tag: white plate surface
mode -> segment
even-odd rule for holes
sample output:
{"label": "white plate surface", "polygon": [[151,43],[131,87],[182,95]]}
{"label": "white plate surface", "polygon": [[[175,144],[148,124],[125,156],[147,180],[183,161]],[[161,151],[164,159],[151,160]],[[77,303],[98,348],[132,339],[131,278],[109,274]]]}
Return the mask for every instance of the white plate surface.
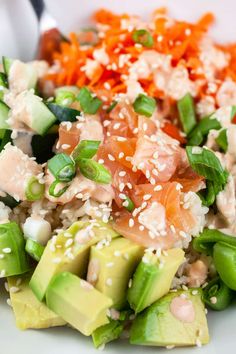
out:
{"label": "white plate surface", "polygon": [[[49,10],[53,15],[64,32],[79,28],[79,26],[86,24],[92,11],[102,6],[107,7],[119,12],[130,12],[147,16],[150,11],[156,7],[165,5],[169,7],[171,13],[178,18],[193,20],[198,18],[203,12],[210,11],[216,13],[217,23],[212,32],[213,36],[219,41],[236,41],[236,24],[235,20],[236,8],[236,0],[145,0],[46,0]],[[76,331],[69,328],[56,328],[38,331],[30,330],[23,332],[16,329],[12,311],[6,303],[6,297],[3,289],[0,285],[0,354],[92,354],[97,352],[93,347],[90,339],[82,336]],[[15,48],[21,57],[31,58],[35,49],[37,37],[37,26],[32,13],[23,0],[0,0],[0,54],[7,53],[13,53]],[[236,353],[236,338],[235,334],[236,326],[236,303],[227,310],[220,313],[210,312],[208,316],[211,341],[209,345],[200,348],[172,349],[171,354],[220,354],[224,353],[231,354]],[[131,354],[138,352],[149,354],[158,352],[165,353],[167,349],[136,347],[124,342],[118,342],[107,345],[104,353],[117,354],[123,352]],[[18,13],[22,16],[20,26],[14,11],[16,3],[24,5]],[[11,20],[6,18],[11,12]],[[7,2],[10,8],[5,7]]]}

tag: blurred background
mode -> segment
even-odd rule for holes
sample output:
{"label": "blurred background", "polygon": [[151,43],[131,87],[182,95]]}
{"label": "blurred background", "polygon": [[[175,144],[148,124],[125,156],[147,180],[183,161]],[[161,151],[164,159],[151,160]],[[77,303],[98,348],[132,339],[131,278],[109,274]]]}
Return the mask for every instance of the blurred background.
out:
{"label": "blurred background", "polygon": [[71,31],[75,31],[91,22],[91,14],[96,10],[102,7],[107,8],[119,13],[124,12],[131,12],[146,18],[157,7],[165,6],[169,8],[172,15],[179,19],[195,20],[202,14],[209,11],[214,12],[217,20],[216,24],[212,29],[212,34],[215,39],[220,42],[225,41],[229,42],[235,40],[236,33],[235,8],[235,0],[148,0],[144,2],[143,0],[42,0],[0,0],[0,55],[6,55],[12,57],[18,57],[24,60],[28,60],[34,57],[37,50],[38,41],[42,32],[51,27],[58,26],[62,33],[66,34]]}

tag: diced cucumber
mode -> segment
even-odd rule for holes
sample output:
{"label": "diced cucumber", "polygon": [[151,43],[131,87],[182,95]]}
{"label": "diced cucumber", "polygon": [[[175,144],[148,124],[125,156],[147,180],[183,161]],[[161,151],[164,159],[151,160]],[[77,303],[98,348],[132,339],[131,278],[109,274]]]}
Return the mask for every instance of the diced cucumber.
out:
{"label": "diced cucumber", "polygon": [[51,112],[55,115],[59,122],[67,121],[74,122],[77,120],[76,116],[80,116],[80,111],[68,107],[64,107],[60,105],[53,103],[47,103],[47,105]]}
{"label": "diced cucumber", "polygon": [[14,59],[3,56],[2,58],[2,62],[5,74],[8,75],[9,73],[10,68],[14,60]]}
{"label": "diced cucumber", "polygon": [[2,101],[0,99],[0,129],[9,129],[9,124],[5,121],[7,121],[10,108]]}
{"label": "diced cucumber", "polygon": [[35,95],[30,91],[27,91],[22,98],[23,102],[22,102],[26,109],[29,115],[28,118],[27,123],[31,129],[38,133],[40,135],[44,135],[53,124],[55,123],[56,119],[55,115],[49,110],[40,97]]}

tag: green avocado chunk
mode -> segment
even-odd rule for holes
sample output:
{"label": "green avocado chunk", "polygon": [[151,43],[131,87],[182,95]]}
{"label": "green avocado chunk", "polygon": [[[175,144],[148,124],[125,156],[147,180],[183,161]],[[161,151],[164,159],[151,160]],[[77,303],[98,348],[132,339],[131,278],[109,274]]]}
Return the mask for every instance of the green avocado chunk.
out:
{"label": "green avocado chunk", "polygon": [[106,344],[107,343],[119,338],[124,328],[124,321],[115,320],[111,320],[109,323],[96,329],[92,334],[93,343],[95,347],[95,348],[99,348],[101,346]]}
{"label": "green avocado chunk", "polygon": [[121,309],[125,306],[128,286],[129,281],[143,254],[144,248],[127,239],[122,237],[120,237],[115,239],[108,245],[101,248],[99,244],[91,248],[90,259],[87,276],[87,281],[94,285],[99,291],[108,296],[113,300],[113,307],[117,309]]}
{"label": "green avocado chunk", "polygon": [[109,322],[107,315],[107,311],[112,305],[112,300],[94,288],[91,284],[71,273],[67,272],[62,272],[64,273],[57,274],[52,280],[46,292],[46,302],[48,307],[55,312],[71,325],[83,334],[87,336],[91,335],[97,328],[106,324]]}
{"label": "green avocado chunk", "polygon": [[41,301],[44,299],[47,288],[54,275],[64,271],[68,271],[82,277],[86,274],[87,266],[89,258],[89,251],[91,246],[102,240],[107,240],[111,241],[111,239],[119,235],[113,230],[109,224],[105,224],[99,221],[93,222],[89,222],[77,221],[69,229],[52,238],[48,243],[40,260],[34,272],[30,282],[30,286],[37,298]]}
{"label": "green avocado chunk", "polygon": [[28,284],[29,283],[30,275],[28,274],[21,277],[9,277],[7,278],[10,295],[11,302],[13,309],[16,321],[16,325],[19,329],[23,330],[31,328],[32,329],[47,328],[57,326],[62,326],[67,323],[60,317],[49,309],[45,304],[38,301],[30,288]]}
{"label": "green avocado chunk", "polygon": [[201,289],[190,289],[187,291],[180,290],[175,292],[171,292],[160,299],[142,313],[136,317],[131,328],[130,339],[130,344],[153,346],[188,346],[206,344],[209,342],[209,338],[208,327],[205,313],[205,309],[201,297],[202,297],[202,293]]}
{"label": "green avocado chunk", "polygon": [[138,266],[134,275],[131,286],[128,291],[128,300],[131,307],[137,314],[156,301],[164,295],[167,294],[170,289],[173,278],[179,267],[184,259],[184,251],[177,248],[166,251],[159,257],[151,252],[147,252]]}
{"label": "green avocado chunk", "polygon": [[10,223],[0,224],[0,277],[11,276],[26,273],[30,268],[29,259],[25,251],[25,241],[22,233],[18,225],[14,222],[8,222]]}

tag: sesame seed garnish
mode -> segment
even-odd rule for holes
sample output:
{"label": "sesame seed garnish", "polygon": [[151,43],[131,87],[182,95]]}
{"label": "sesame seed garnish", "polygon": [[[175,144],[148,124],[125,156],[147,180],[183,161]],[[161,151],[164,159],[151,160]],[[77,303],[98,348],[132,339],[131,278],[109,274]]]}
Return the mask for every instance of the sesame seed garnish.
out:
{"label": "sesame seed garnish", "polygon": [[4,254],[0,254],[0,259],[2,259],[6,256]]}
{"label": "sesame seed garnish", "polygon": [[143,200],[147,201],[147,200],[151,199],[152,195],[150,194],[146,194],[143,196]]}
{"label": "sesame seed garnish", "polygon": [[111,121],[107,120],[104,120],[103,122],[103,126],[106,127],[111,124]]}
{"label": "sesame seed garnish", "polygon": [[144,231],[145,227],[142,225],[140,225],[139,228],[140,231]]}
{"label": "sesame seed garnish", "polygon": [[198,294],[198,290],[193,290],[192,293],[192,295],[197,295]]}
{"label": "sesame seed garnish", "polygon": [[52,263],[57,264],[59,264],[61,262],[61,258],[59,257],[57,257],[53,259],[52,262]]}
{"label": "sesame seed garnish", "polygon": [[154,191],[160,191],[164,188],[160,185],[158,185],[154,187]]}
{"label": "sesame seed garnish", "polygon": [[100,164],[104,164],[104,160],[103,159],[99,159],[98,162]]}
{"label": "sesame seed garnish", "polygon": [[9,297],[6,301],[9,306],[12,307],[12,304],[10,299]]}
{"label": "sesame seed garnish", "polygon": [[210,301],[212,304],[216,304],[217,302],[217,298],[216,297],[212,297],[211,296]]}
{"label": "sesame seed garnish", "polygon": [[187,234],[183,231],[181,230],[179,233],[180,236],[184,238],[187,238]]}
{"label": "sesame seed garnish", "polygon": [[198,339],[197,337],[196,342],[197,347],[202,347],[202,344],[199,338]]}
{"label": "sesame seed garnish", "polygon": [[120,171],[119,174],[120,177],[124,177],[126,175],[126,171]]}
{"label": "sesame seed garnish", "polygon": [[10,287],[9,291],[11,292],[9,293],[16,293],[20,291],[20,288],[15,286],[11,286],[13,287]]}
{"label": "sesame seed garnish", "polygon": [[176,229],[175,229],[174,225],[170,225],[170,228],[173,233],[176,233]]}
{"label": "sesame seed garnish", "polygon": [[115,257],[119,257],[121,254],[121,252],[117,250],[115,252],[114,250],[114,255]]}
{"label": "sesame seed garnish", "polygon": [[126,184],[129,189],[131,190],[132,188],[132,184],[129,182],[126,183]]}
{"label": "sesame seed garnish", "polygon": [[104,83],[104,88],[108,90],[112,89],[111,88],[110,84],[107,82]]}
{"label": "sesame seed garnish", "polygon": [[113,279],[109,278],[106,280],[106,285],[111,286],[112,286],[112,280]]}
{"label": "sesame seed garnish", "polygon": [[131,229],[134,225],[134,221],[131,217],[129,220],[129,226]]}
{"label": "sesame seed garnish", "polygon": [[124,137],[120,136],[119,136],[117,137],[117,141],[123,142],[128,140]]}
{"label": "sesame seed garnish", "polygon": [[118,156],[119,159],[123,158],[125,154],[123,153],[125,152],[120,152]]}
{"label": "sesame seed garnish", "polygon": [[119,184],[119,191],[122,192],[124,190],[125,186],[125,184],[123,182]]}
{"label": "sesame seed garnish", "polygon": [[9,287],[7,282],[4,282],[4,286],[6,291],[9,292]]}
{"label": "sesame seed garnish", "polygon": [[191,30],[192,29],[189,28],[185,29],[185,34],[186,36],[190,36],[191,34]]}
{"label": "sesame seed garnish", "polygon": [[71,147],[71,145],[67,144],[62,144],[61,147],[64,151],[65,150]]}
{"label": "sesame seed garnish", "polygon": [[110,263],[106,263],[106,267],[110,268],[114,266],[114,262],[108,262]]}
{"label": "sesame seed garnish", "polygon": [[7,247],[9,248],[6,248],[2,249],[2,252],[7,254],[11,253],[11,248]]}
{"label": "sesame seed garnish", "polygon": [[166,349],[170,350],[175,348],[175,346],[173,345],[168,345],[167,344]]}
{"label": "sesame seed garnish", "polygon": [[128,288],[131,288],[132,284],[132,279],[129,279],[128,286]]}
{"label": "sesame seed garnish", "polygon": [[176,188],[177,191],[181,190],[183,187],[180,183],[177,183]]}
{"label": "sesame seed garnish", "polygon": [[125,200],[127,199],[125,198],[127,198],[125,194],[121,193],[120,192],[119,197],[120,199]]}
{"label": "sesame seed garnish", "polygon": [[125,253],[123,257],[125,258],[123,259],[129,260],[129,254],[127,253]]}
{"label": "sesame seed garnish", "polygon": [[156,183],[155,178],[151,177],[150,180],[149,180],[151,185],[155,185]]}
{"label": "sesame seed garnish", "polygon": [[109,154],[108,155],[108,159],[111,161],[115,161],[115,159],[113,155]]}
{"label": "sesame seed garnish", "polygon": [[119,129],[120,125],[119,121],[117,124],[116,122],[113,126],[113,127],[115,130]]}

